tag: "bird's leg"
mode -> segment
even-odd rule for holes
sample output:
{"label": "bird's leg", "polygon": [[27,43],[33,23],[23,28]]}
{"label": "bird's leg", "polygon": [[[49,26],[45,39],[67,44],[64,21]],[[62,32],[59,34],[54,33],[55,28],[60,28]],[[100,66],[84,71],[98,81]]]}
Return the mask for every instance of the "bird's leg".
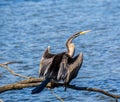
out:
{"label": "bird's leg", "polygon": [[67,89],[66,85],[67,87],[67,84],[65,84],[64,87],[65,87],[64,91],[68,90]]}
{"label": "bird's leg", "polygon": [[64,91],[66,91],[67,90],[66,85]]}

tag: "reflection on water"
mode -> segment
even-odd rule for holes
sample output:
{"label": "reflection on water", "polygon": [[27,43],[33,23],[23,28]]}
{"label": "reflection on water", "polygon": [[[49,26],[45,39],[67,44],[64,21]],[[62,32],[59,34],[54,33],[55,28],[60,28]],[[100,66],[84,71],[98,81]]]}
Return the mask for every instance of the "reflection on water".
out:
{"label": "reflection on water", "polygon": [[[44,0],[10,0],[1,0],[0,3],[0,62],[13,61],[22,61],[22,64],[18,64],[10,65],[10,68],[21,74],[31,76],[38,77],[39,60],[45,48],[50,45],[51,47],[51,52],[56,53],[66,50],[65,46],[65,42],[70,35],[81,30],[85,30],[89,29],[93,32],[75,39],[74,42],[76,45],[76,54],[83,51],[84,57],[84,62],[82,67],[77,78],[72,81],[71,84],[75,84],[79,86],[87,86],[92,87],[101,88],[115,94],[120,94],[120,88],[119,90],[120,82],[120,56],[119,58],[120,50],[120,31],[119,27],[120,21],[120,1],[118,0],[113,1],[109,0],[93,0],[95,1],[87,0],[80,1],[62,0],[57,1],[51,0],[52,1]],[[22,90],[18,90],[10,91],[0,94],[0,98],[7,102],[34,102],[38,102],[39,100],[42,102],[56,102],[57,100],[51,93],[47,88],[40,94],[35,95],[31,95],[31,88],[26,88]],[[102,95],[98,93],[79,91],[68,89],[65,93],[63,88],[55,88],[54,90],[56,94],[57,94],[65,100],[65,102],[100,102],[114,102],[114,100],[106,96]],[[22,79],[10,75],[10,73],[3,69],[1,69],[0,74],[0,85],[2,85],[15,82]]]}

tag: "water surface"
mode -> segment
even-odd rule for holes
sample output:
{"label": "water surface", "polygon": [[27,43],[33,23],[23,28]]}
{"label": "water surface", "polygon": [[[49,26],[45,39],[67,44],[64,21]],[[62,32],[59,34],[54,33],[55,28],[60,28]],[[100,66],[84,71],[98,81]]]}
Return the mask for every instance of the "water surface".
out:
{"label": "water surface", "polygon": [[[93,31],[90,33],[75,39],[74,42],[76,45],[76,50],[75,55],[79,54],[79,52],[83,52],[84,56],[84,62],[82,67],[77,77],[70,83],[80,86],[86,86],[91,87],[100,88],[112,93],[116,94],[120,94],[120,40],[120,11],[120,1],[118,0],[111,1],[111,0],[75,0],[76,1],[68,0],[21,0],[1,0],[0,3],[0,63],[10,61],[22,61],[22,64],[18,64],[10,65],[9,67],[18,73],[29,76],[38,77],[39,62],[42,55],[47,46],[51,46],[51,53],[58,53],[66,50],[65,43],[68,37],[69,37],[74,33],[80,31],[89,29]],[[32,88],[26,88],[22,90],[17,90],[5,92],[0,95],[0,99],[2,99],[6,102],[55,102],[59,101],[47,88],[42,93],[34,95],[30,95]],[[68,89],[65,93],[64,88],[55,88],[54,92],[64,99],[65,102],[116,102],[111,98],[106,96],[99,93],[82,91],[79,91]],[[0,85],[4,85],[10,83],[16,82],[23,79],[13,76],[8,72],[2,68],[0,70]]]}

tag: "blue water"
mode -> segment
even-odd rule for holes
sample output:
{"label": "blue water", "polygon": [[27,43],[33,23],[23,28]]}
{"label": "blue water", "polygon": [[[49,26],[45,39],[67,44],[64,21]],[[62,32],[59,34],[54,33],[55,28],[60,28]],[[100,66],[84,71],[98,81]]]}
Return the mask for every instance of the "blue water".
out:
{"label": "blue water", "polygon": [[[77,77],[70,83],[80,86],[85,86],[98,88],[103,89],[111,93],[116,94],[120,94],[120,0],[74,0],[0,0],[0,63],[10,61],[22,61],[22,64],[14,64],[8,66],[16,72],[27,76],[38,77],[39,62],[42,55],[47,46],[51,46],[51,53],[58,53],[66,50],[65,43],[68,37],[69,37],[74,33],[83,30],[92,30],[91,32],[83,36],[77,38],[73,41],[76,45],[76,54],[83,51],[84,57],[84,62],[82,67]],[[10,91],[0,94],[0,99],[4,100],[4,102],[60,102],[47,88],[42,93],[34,95],[30,95],[32,88],[24,88],[26,89]],[[54,92],[62,98],[63,98],[65,102],[115,102],[115,100],[102,94],[93,92],[79,91],[68,89],[65,93],[64,88],[55,88]],[[12,76],[9,72],[2,68],[0,68],[0,86],[3,85],[16,82],[23,79],[18,77]]]}

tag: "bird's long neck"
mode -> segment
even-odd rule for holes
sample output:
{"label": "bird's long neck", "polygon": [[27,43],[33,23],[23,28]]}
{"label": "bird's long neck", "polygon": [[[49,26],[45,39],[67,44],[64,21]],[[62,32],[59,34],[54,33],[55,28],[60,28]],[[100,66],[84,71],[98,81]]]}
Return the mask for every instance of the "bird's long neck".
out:
{"label": "bird's long neck", "polygon": [[68,47],[68,52],[67,52],[70,57],[72,57],[73,56],[75,51],[75,47],[73,43],[71,43]]}
{"label": "bird's long neck", "polygon": [[68,52],[67,53],[72,57],[74,55],[75,47],[73,43],[72,44],[73,39],[80,35],[81,34],[77,33],[73,35],[67,40],[66,45]]}

